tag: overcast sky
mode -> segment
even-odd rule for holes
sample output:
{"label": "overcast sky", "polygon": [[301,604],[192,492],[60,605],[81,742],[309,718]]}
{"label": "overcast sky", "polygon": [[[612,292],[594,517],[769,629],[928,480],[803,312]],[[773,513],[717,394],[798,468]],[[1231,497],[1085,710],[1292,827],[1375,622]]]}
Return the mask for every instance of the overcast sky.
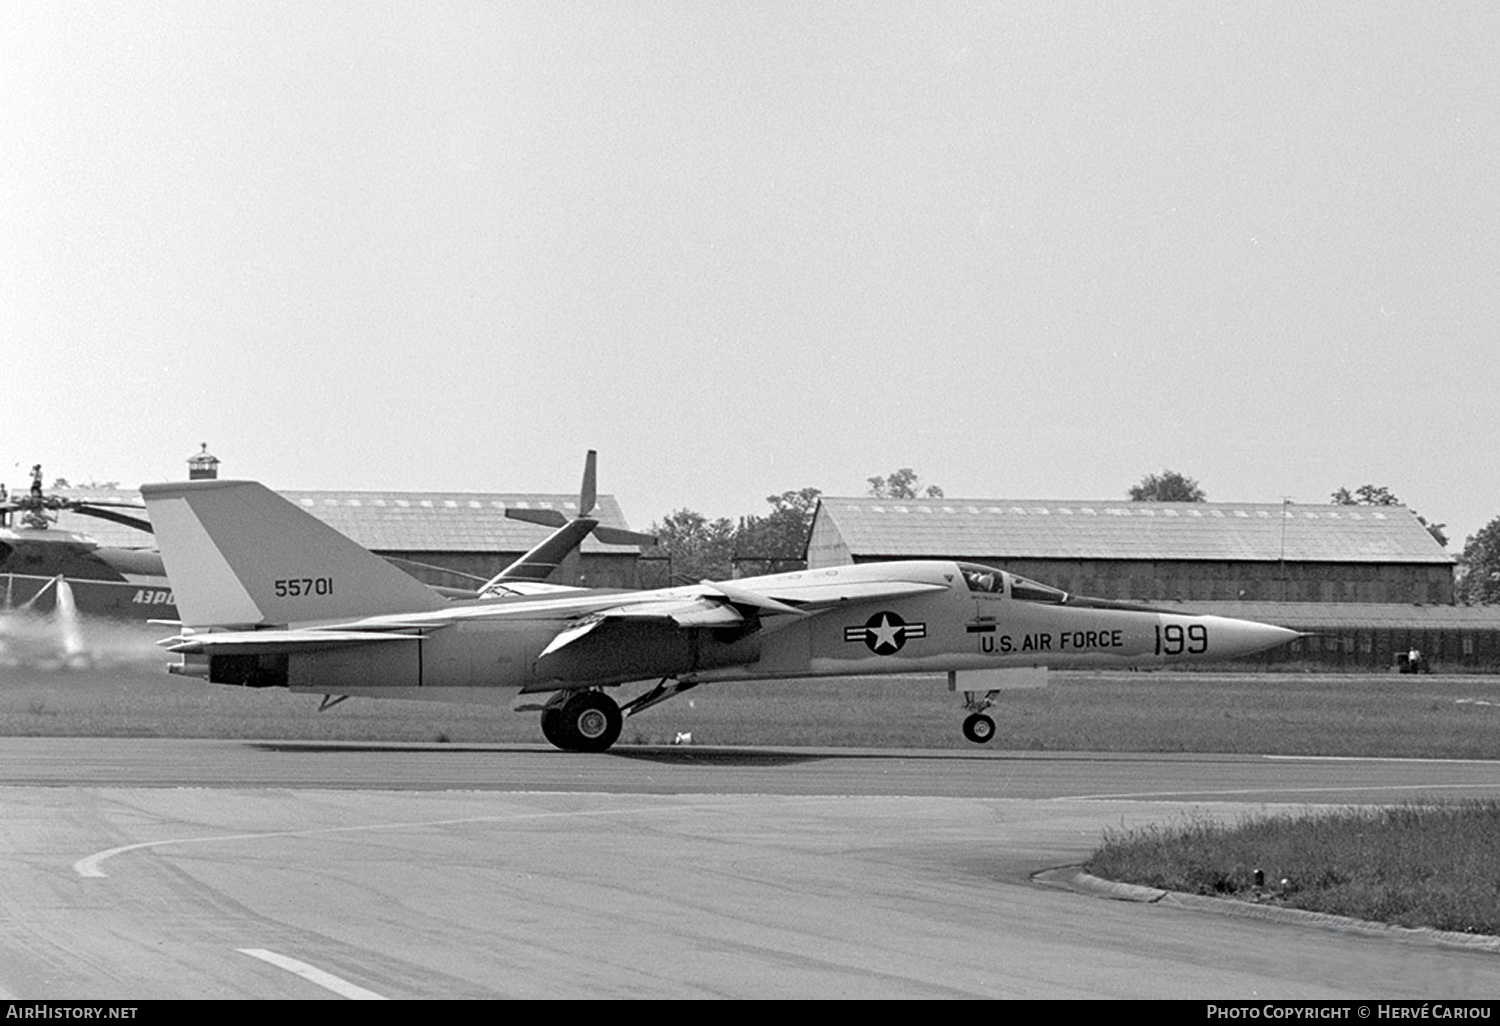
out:
{"label": "overcast sky", "polygon": [[1213,500],[1326,502],[1333,489],[1375,482],[1451,532],[1454,550],[1500,511],[1500,3],[1473,3],[645,2],[7,2],[0,5],[0,342],[5,358],[0,478],[16,487],[39,460],[48,476],[138,483],[179,477],[203,441],[231,475],[287,488],[573,491],[588,447],[600,450],[600,484],[641,528],[683,506],[716,517],[766,512],[765,495],[806,486],[857,496],[870,476],[909,466],[952,497],[1111,499],[1163,467],[1195,477]]}

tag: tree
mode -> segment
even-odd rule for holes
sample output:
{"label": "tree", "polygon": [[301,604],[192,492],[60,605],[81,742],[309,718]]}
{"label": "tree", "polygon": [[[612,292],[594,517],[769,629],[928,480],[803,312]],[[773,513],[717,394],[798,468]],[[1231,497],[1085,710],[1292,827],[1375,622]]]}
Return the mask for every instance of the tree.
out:
{"label": "tree", "polygon": [[[870,496],[885,499],[915,499],[919,497],[918,488],[918,475],[909,467],[893,471],[889,478],[877,476],[868,478]],[[929,498],[943,498],[944,492],[940,487],[930,484],[920,495]]]}
{"label": "tree", "polygon": [[820,489],[809,487],[765,497],[773,510],[766,516],[751,515],[741,518],[735,537],[734,558],[736,563],[753,562],[761,564],[754,572],[776,572],[802,568],[803,555],[815,510],[822,493]]}
{"label": "tree", "polygon": [[1207,497],[1195,479],[1189,478],[1175,471],[1164,469],[1160,475],[1150,474],[1128,490],[1128,496],[1131,501],[1144,502],[1205,502]]}
{"label": "tree", "polygon": [[1500,516],[1475,534],[1467,538],[1460,562],[1460,572],[1456,590],[1457,600],[1468,603],[1500,603]]}
{"label": "tree", "polygon": [[1400,505],[1399,499],[1386,487],[1366,484],[1359,487],[1352,496],[1347,488],[1341,487],[1331,495],[1331,502],[1342,505],[1362,505],[1383,506]]}
{"label": "tree", "polygon": [[[1331,501],[1335,504],[1343,505],[1392,506],[1403,505],[1400,501],[1386,486],[1360,485],[1352,495],[1346,487],[1341,487],[1331,494]],[[1413,514],[1440,546],[1446,547],[1449,540],[1444,531],[1446,524],[1434,524],[1412,510]]]}
{"label": "tree", "polygon": [[725,517],[712,521],[695,511],[680,508],[658,523],[653,523],[650,531],[659,538],[657,549],[669,557],[672,583],[727,579],[730,575],[735,538],[735,525]]}

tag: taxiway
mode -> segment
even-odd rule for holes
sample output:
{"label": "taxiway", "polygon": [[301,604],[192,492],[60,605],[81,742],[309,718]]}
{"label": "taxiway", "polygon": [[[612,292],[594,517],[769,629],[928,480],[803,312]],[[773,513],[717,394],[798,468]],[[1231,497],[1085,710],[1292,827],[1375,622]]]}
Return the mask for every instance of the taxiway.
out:
{"label": "taxiway", "polygon": [[539,746],[0,738],[0,793],[6,884],[0,892],[0,996],[17,998],[956,997],[1348,998],[1488,998],[1500,991],[1500,955],[1387,936],[1112,900],[1036,885],[1037,871],[1083,860],[1108,830],[1195,816],[1226,818],[1289,807],[1378,803],[1430,797],[1500,797],[1500,763],[1477,762],[806,749],[621,748],[604,755],[570,755]]}

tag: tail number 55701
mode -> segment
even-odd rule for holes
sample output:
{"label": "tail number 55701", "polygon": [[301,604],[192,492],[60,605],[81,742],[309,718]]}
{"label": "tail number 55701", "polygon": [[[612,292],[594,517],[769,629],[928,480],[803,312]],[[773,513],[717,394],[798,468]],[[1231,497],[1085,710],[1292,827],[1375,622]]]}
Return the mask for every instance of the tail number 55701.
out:
{"label": "tail number 55701", "polygon": [[277,579],[273,582],[275,595],[279,597],[324,596],[333,594],[333,579],[329,577],[303,578]]}

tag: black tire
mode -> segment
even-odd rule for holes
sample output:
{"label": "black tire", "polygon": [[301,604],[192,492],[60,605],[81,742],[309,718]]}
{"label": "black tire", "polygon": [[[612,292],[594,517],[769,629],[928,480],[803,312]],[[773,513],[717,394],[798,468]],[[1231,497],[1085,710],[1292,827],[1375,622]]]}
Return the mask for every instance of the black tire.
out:
{"label": "black tire", "polygon": [[991,741],[996,732],[995,724],[992,718],[984,714],[976,713],[966,718],[963,724],[963,733],[968,740],[977,744],[983,744]]}
{"label": "black tire", "polygon": [[[548,735],[550,742],[565,750],[579,752],[603,752],[608,750],[619,737],[623,724],[623,717],[617,704],[608,695],[598,691],[581,691],[573,694],[556,707],[554,731],[557,737]],[[546,714],[544,709],[544,735],[547,735]]]}
{"label": "black tire", "polygon": [[550,743],[559,748],[565,748],[561,729],[560,710],[562,701],[552,700],[543,709],[540,716],[540,726],[545,739]]}

